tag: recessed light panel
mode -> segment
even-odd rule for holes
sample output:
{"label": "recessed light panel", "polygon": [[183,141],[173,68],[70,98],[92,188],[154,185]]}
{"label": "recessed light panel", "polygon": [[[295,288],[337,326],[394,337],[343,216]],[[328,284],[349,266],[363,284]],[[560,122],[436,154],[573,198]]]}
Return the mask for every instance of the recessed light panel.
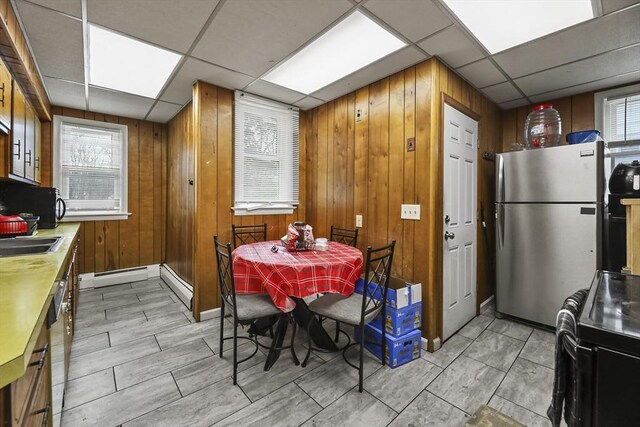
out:
{"label": "recessed light panel", "polygon": [[180,59],[181,55],[136,40],[93,25],[89,23],[89,84],[152,98],[156,97]]}
{"label": "recessed light panel", "polygon": [[356,11],[265,76],[264,80],[286,87],[305,94],[309,94],[406,46],[404,42],[383,28],[360,12]]}
{"label": "recessed light panel", "polygon": [[593,18],[594,16],[591,0],[442,0],[475,37],[480,41],[489,52],[493,54]]}

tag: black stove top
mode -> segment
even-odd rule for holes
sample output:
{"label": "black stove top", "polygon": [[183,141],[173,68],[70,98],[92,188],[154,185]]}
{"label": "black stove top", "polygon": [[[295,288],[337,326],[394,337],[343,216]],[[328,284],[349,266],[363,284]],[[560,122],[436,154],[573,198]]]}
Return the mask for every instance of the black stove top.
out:
{"label": "black stove top", "polygon": [[607,347],[635,355],[640,356],[640,276],[628,275],[604,271],[596,274],[592,283],[589,294],[582,311],[578,322],[577,335],[582,344],[588,344]]}

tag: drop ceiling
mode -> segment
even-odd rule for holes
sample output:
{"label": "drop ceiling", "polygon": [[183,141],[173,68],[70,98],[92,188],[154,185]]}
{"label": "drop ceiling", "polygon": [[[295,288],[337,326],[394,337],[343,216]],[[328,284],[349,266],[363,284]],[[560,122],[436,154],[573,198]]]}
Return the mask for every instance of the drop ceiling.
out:
{"label": "drop ceiling", "polygon": [[[594,0],[602,12],[599,17],[499,53],[491,55],[439,0],[84,0],[87,21],[183,55],[182,59],[156,99],[148,98],[89,85],[85,80],[83,37],[83,0],[11,0],[18,14],[52,104],[167,123],[191,99],[193,82],[200,80],[226,88],[243,90],[308,110],[435,55],[504,109],[640,80],[640,2],[624,0]],[[262,79],[270,70],[294,54],[357,8],[405,41],[408,46],[309,95],[302,94],[268,82]]]}

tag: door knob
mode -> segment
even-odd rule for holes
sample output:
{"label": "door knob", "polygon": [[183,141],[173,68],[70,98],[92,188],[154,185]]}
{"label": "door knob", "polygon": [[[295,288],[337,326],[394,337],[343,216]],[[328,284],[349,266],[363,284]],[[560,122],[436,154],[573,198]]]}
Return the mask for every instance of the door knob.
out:
{"label": "door knob", "polygon": [[455,234],[452,232],[446,231],[444,234],[445,241],[446,240],[453,239],[455,238]]}

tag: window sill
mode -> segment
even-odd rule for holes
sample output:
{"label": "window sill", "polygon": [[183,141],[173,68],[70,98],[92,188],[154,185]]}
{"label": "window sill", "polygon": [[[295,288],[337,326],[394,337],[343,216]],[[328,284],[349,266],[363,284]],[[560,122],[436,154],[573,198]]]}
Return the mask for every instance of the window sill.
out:
{"label": "window sill", "polygon": [[232,208],[235,216],[260,215],[265,215],[292,214],[297,207],[292,205],[279,205],[267,206],[265,205],[253,206],[236,206]]}
{"label": "window sill", "polygon": [[90,221],[118,220],[126,220],[132,215],[131,213],[105,214],[71,214],[67,213],[60,222],[67,222]]}

